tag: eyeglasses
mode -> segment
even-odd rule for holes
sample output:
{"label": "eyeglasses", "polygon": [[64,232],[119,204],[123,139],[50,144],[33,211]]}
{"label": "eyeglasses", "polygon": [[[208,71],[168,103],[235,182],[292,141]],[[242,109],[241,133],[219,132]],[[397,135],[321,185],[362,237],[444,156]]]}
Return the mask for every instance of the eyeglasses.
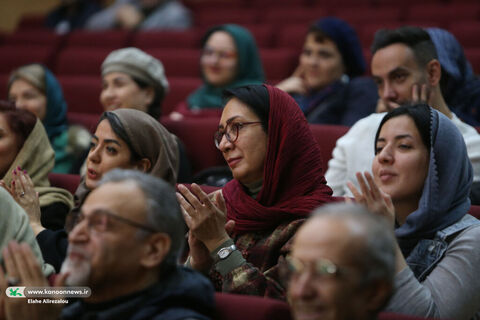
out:
{"label": "eyeglasses", "polygon": [[122,222],[133,227],[142,229],[149,232],[157,233],[158,231],[148,226],[131,220],[120,216],[105,210],[97,210],[93,212],[88,216],[86,216],[81,212],[72,212],[73,216],[69,222],[66,226],[68,232],[72,231],[75,227],[83,221],[87,221],[87,228],[90,234],[92,230],[98,233],[101,233],[107,231],[109,225],[111,224],[109,220],[112,219]]}
{"label": "eyeglasses", "polygon": [[235,51],[221,50],[216,50],[212,48],[207,47],[202,50],[202,58],[211,58],[215,57],[220,60],[227,60],[233,58],[234,58],[238,55]]}
{"label": "eyeglasses", "polygon": [[289,276],[299,276],[311,270],[311,271],[316,279],[320,279],[329,278],[337,276],[341,273],[345,273],[345,268],[340,268],[328,259],[319,259],[311,263],[306,263],[296,258],[289,256],[286,260]]}
{"label": "eyeglasses", "polygon": [[245,126],[253,124],[259,124],[262,122],[260,121],[256,121],[252,122],[241,122],[227,123],[226,129],[222,131],[220,130],[216,131],[214,135],[214,139],[215,145],[219,150],[221,148],[219,147],[224,135],[225,135],[226,139],[231,143],[233,143],[238,139],[239,131]]}

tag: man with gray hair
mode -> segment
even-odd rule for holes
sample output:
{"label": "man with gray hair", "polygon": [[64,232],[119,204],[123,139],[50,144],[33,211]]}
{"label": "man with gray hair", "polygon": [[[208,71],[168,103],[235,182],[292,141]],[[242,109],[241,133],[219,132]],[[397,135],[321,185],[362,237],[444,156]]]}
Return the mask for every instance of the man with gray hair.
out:
{"label": "man with gray hair", "polygon": [[375,216],[362,206],[357,204],[336,203],[324,206],[316,210],[313,215],[299,230],[294,239],[291,256],[287,258],[289,277],[288,295],[293,315],[296,320],[308,319],[337,320],[345,320],[349,319],[366,320],[375,319],[377,314],[386,304],[392,293],[395,270],[395,241],[394,236],[387,224],[381,217]]}
{"label": "man with gray hair", "polygon": [[70,233],[68,253],[61,272],[69,274],[65,283],[74,286],[90,286],[92,295],[66,307],[62,312],[61,319],[195,319],[210,319],[213,308],[213,288],[208,279],[193,271],[182,267],[177,263],[184,246],[185,225],[173,188],[161,179],[137,171],[116,169],[107,173],[97,187],[89,195],[85,201]]}

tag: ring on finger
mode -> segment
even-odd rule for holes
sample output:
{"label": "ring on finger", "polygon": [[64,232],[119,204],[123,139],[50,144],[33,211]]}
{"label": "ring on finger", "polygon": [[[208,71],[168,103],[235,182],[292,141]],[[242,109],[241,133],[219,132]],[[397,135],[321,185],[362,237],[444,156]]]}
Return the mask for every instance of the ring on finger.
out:
{"label": "ring on finger", "polygon": [[13,286],[17,286],[20,282],[20,279],[19,279],[15,277],[10,276],[8,277],[7,278],[7,283],[9,287]]}

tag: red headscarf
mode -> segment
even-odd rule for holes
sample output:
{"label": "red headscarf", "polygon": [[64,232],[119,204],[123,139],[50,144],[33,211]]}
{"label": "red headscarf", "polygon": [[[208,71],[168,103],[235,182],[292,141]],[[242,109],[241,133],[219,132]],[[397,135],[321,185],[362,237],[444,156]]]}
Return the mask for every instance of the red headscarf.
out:
{"label": "red headscarf", "polygon": [[321,156],[321,151],[310,130],[308,123],[296,102],[286,93],[269,85],[265,85],[269,93],[270,105],[269,116],[267,153],[264,168],[264,175],[262,188],[255,200],[245,192],[245,187],[236,180],[231,181],[222,189],[227,208],[227,218],[235,221],[235,233],[239,234],[273,229],[285,221],[307,217],[313,209],[327,202],[335,201],[331,196],[332,190],[326,184],[323,164]]}

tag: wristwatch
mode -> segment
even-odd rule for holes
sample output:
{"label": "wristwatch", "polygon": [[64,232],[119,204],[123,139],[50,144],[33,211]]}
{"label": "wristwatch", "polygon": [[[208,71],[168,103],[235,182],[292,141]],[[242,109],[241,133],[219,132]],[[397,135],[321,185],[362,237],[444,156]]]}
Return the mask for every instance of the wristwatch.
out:
{"label": "wristwatch", "polygon": [[233,243],[231,246],[225,247],[220,249],[217,253],[217,261],[223,260],[229,257],[230,255],[233,251],[237,250],[236,246]]}

